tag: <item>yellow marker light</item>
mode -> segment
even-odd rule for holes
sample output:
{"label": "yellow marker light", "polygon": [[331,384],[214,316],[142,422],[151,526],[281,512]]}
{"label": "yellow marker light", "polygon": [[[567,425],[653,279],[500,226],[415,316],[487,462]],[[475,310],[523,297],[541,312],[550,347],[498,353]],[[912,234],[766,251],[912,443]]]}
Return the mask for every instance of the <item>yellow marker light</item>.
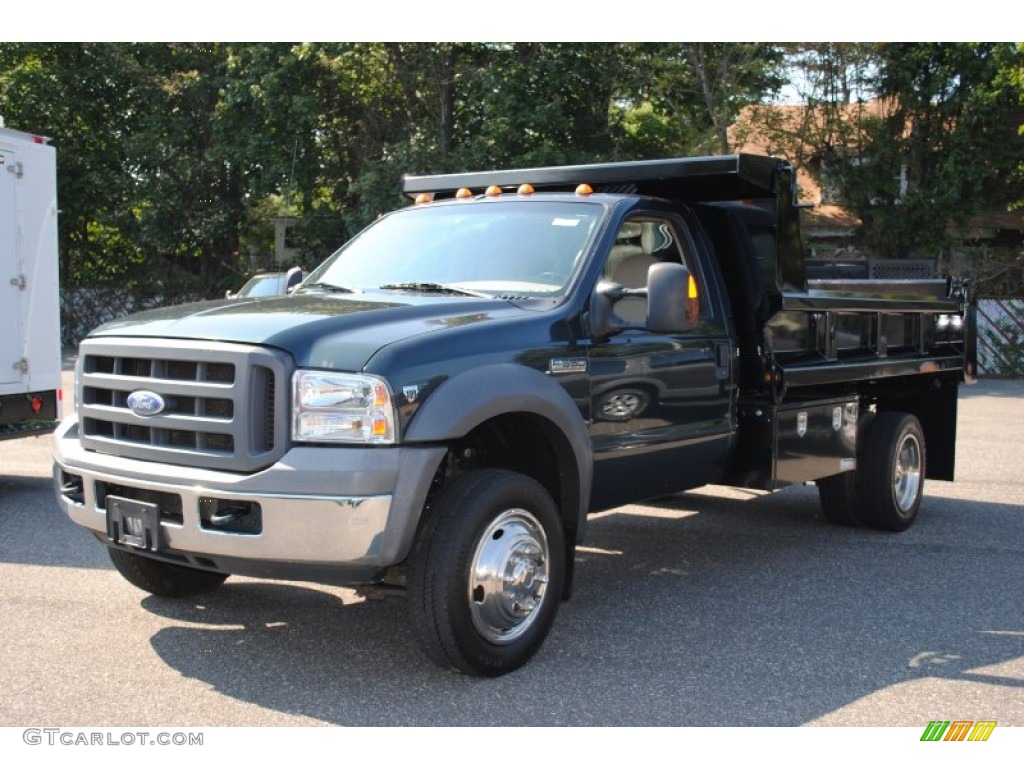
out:
{"label": "yellow marker light", "polygon": [[698,291],[696,282],[692,274],[688,279],[688,283],[687,298],[692,300],[698,298]]}
{"label": "yellow marker light", "polygon": [[433,193],[420,193],[415,199],[415,204],[422,204],[429,203],[433,201]]}
{"label": "yellow marker light", "polygon": [[460,188],[455,194],[456,199],[463,199],[472,197],[472,191],[467,188]]}
{"label": "yellow marker light", "polygon": [[581,183],[576,187],[575,193],[580,196],[586,196],[592,194],[593,192],[592,188],[587,183]]}
{"label": "yellow marker light", "polygon": [[501,195],[501,188],[496,185],[491,185],[485,190],[485,195],[489,197],[497,197]]}
{"label": "yellow marker light", "polygon": [[516,194],[523,195],[532,195],[535,191],[533,187],[528,183],[522,183],[519,187]]}
{"label": "yellow marker light", "polygon": [[687,295],[687,319],[695,321],[699,318],[699,311],[698,290],[696,282],[692,274],[688,276]]}

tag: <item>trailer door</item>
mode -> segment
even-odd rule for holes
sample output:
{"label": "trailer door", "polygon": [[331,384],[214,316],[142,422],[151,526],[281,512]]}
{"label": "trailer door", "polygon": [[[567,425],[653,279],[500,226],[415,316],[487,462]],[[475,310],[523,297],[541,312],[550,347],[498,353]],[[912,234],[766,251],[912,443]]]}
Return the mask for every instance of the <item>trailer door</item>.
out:
{"label": "trailer door", "polygon": [[20,320],[21,294],[19,283],[22,270],[18,250],[17,186],[19,179],[19,168],[16,155],[11,146],[0,143],[0,385],[4,386],[3,392],[9,392],[12,384],[20,384],[22,375],[16,364],[22,357],[24,329]]}

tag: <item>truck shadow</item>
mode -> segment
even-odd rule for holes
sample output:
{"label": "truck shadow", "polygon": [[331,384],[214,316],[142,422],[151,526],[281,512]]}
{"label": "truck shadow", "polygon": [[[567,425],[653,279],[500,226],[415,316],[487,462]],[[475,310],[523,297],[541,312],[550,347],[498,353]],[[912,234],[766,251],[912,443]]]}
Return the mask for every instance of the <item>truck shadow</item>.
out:
{"label": "truck shadow", "polygon": [[[270,709],[343,725],[454,725],[786,726],[809,723],[876,693],[930,678],[978,681],[978,667],[1011,662],[1024,655],[1019,616],[1024,615],[1024,593],[1018,588],[996,589],[1019,556],[1022,524],[1019,507],[926,496],[923,519],[902,536],[837,528],[818,519],[814,489],[799,488],[746,502],[698,493],[672,497],[645,507],[627,507],[592,519],[586,546],[578,553],[575,597],[563,605],[551,635],[535,659],[518,672],[496,680],[471,679],[432,667],[420,653],[405,620],[405,599],[398,595],[356,603],[338,590],[240,580],[191,602],[144,598],[143,607],[176,623],[153,634],[151,645],[164,662],[184,675],[207,683],[226,696]],[[986,683],[1018,697],[1024,684],[1015,674],[987,676]],[[910,712],[903,722],[889,713],[874,725],[919,725],[921,718]],[[1017,529],[984,523],[1005,516]]]}

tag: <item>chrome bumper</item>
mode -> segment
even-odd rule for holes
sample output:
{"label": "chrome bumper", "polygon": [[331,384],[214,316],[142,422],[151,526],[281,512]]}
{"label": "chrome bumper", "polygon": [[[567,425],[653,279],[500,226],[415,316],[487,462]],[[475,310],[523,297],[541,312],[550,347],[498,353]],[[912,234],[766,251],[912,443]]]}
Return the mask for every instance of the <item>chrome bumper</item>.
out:
{"label": "chrome bumper", "polygon": [[[191,563],[227,571],[222,562],[233,564],[229,572],[273,573],[272,563],[349,568],[383,568],[402,561],[409,551],[433,473],[444,454],[444,447],[294,447],[272,466],[250,475],[169,465],[84,451],[77,437],[77,420],[72,416],[55,433],[54,476],[58,501],[72,521],[104,538],[107,534],[107,510],[96,489],[101,483],[118,487],[118,495],[143,499],[166,493],[180,498],[180,521],[160,521],[161,550],[152,555],[186,553]],[[257,534],[216,530],[201,514],[201,504],[213,499],[258,504],[262,528]],[[81,479],[80,493],[61,491],[69,476]],[[238,567],[239,561],[249,561],[262,567]]]}

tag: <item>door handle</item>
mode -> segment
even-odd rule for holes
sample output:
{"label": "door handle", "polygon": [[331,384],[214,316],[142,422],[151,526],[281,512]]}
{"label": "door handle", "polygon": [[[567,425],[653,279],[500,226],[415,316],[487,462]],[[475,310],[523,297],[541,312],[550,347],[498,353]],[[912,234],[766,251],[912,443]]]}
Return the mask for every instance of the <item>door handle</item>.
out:
{"label": "door handle", "polygon": [[718,342],[715,346],[716,356],[716,378],[723,380],[730,378],[731,370],[731,345],[727,342]]}

